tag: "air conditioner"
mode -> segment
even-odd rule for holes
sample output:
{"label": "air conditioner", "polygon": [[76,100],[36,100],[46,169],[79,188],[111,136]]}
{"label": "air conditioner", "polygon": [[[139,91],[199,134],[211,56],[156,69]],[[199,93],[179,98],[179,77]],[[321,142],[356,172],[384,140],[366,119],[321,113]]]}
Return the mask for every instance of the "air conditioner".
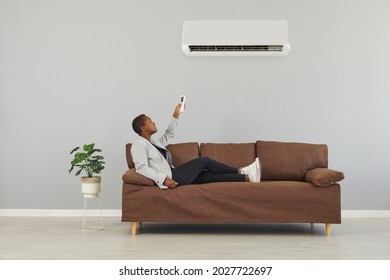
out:
{"label": "air conditioner", "polygon": [[212,20],[208,21],[184,21],[182,39],[182,49],[185,54],[189,56],[284,56],[289,52],[290,48],[288,32],[288,23],[284,20]]}

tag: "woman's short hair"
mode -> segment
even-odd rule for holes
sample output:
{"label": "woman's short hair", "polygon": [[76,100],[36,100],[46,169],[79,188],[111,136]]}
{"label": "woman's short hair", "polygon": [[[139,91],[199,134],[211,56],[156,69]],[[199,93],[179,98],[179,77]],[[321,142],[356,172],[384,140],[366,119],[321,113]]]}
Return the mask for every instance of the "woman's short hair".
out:
{"label": "woman's short hair", "polygon": [[144,114],[142,114],[138,116],[132,121],[132,127],[135,132],[139,135],[141,135],[141,128],[144,124],[145,119],[146,115]]}

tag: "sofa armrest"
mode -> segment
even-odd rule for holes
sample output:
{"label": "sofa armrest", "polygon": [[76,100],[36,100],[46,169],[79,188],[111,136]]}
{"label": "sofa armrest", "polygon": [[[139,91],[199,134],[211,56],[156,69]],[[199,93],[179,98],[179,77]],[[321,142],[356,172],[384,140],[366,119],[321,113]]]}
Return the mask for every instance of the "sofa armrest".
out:
{"label": "sofa armrest", "polygon": [[344,173],[342,172],[326,168],[314,168],[316,169],[309,170],[305,175],[305,181],[311,183],[316,186],[323,187],[330,186],[344,179]]}
{"label": "sofa armrest", "polygon": [[155,185],[154,181],[140,174],[135,171],[135,168],[133,168],[126,171],[126,172],[122,177],[123,182],[125,183],[139,185],[149,186],[153,186]]}

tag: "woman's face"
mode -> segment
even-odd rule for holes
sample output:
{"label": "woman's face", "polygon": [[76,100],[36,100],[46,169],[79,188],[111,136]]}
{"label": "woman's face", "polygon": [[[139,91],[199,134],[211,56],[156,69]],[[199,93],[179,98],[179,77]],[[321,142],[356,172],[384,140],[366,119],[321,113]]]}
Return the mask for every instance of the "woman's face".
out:
{"label": "woman's face", "polygon": [[146,116],[144,121],[144,125],[141,127],[144,132],[146,132],[151,135],[157,132],[157,127],[153,121],[152,121],[150,117]]}

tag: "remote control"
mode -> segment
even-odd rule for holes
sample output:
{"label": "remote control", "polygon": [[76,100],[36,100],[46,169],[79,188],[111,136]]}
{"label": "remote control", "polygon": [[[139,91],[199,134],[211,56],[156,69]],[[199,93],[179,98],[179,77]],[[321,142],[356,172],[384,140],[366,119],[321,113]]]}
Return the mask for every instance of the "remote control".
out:
{"label": "remote control", "polygon": [[180,100],[181,105],[179,113],[180,111],[180,113],[184,112],[185,108],[185,101],[186,103],[185,99],[185,95],[181,95]]}

